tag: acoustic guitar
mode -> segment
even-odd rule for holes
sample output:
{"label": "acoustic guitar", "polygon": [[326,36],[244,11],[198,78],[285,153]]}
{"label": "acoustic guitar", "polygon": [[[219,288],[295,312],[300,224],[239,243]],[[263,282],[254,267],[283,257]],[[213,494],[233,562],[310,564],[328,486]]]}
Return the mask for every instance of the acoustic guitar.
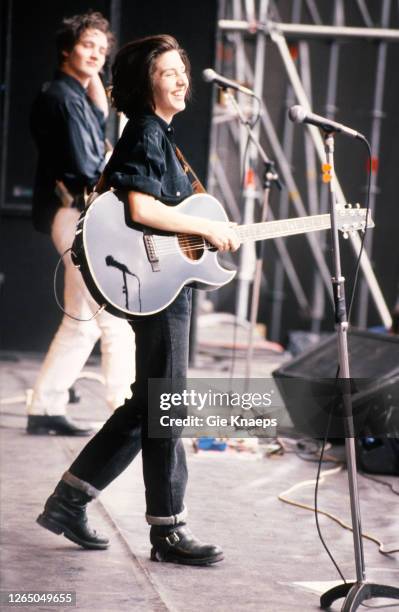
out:
{"label": "acoustic guitar", "polygon": [[[98,304],[114,315],[125,318],[155,314],[168,306],[175,298],[184,285],[207,290],[217,289],[231,281],[237,273],[221,266],[218,260],[218,251],[201,236],[169,233],[156,230],[134,223],[130,218],[128,206],[115,192],[107,191],[95,199],[82,214],[78,223],[72,251],[73,262],[79,267],[89,291]],[[330,228],[330,214],[318,215],[242,225],[235,228],[241,242],[262,240],[311,232]],[[181,213],[218,221],[228,221],[227,216],[219,201],[210,194],[193,194],[174,208]],[[338,227],[344,234],[366,228],[366,209],[354,208],[337,210]],[[373,222],[368,214],[367,225],[373,227]]]}

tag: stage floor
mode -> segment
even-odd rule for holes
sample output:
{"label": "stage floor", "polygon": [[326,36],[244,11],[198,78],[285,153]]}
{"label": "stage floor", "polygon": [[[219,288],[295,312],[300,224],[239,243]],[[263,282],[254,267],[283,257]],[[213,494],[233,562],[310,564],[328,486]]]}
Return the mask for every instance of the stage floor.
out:
{"label": "stage floor", "polygon": [[[194,450],[191,440],[185,440],[190,476],[187,497],[190,528],[203,540],[221,544],[226,560],[211,567],[203,568],[154,563],[149,560],[148,527],[145,522],[144,492],[140,457],[89,508],[90,522],[100,531],[110,535],[111,547],[105,551],[86,551],[40,527],[34,522],[45,500],[86,439],[49,436],[30,436],[26,434],[25,393],[33,386],[43,355],[4,353],[0,357],[1,405],[1,591],[76,591],[78,611],[103,610],[108,612],[143,611],[204,612],[209,610],[226,611],[305,612],[319,609],[319,595],[340,580],[318,538],[313,512],[281,502],[277,496],[299,482],[314,480],[318,464],[299,457],[292,442],[286,441],[290,452],[268,456],[269,444],[246,443],[241,451],[233,447],[223,452]],[[399,498],[387,487],[359,476],[359,487],[362,506],[363,531],[382,541],[386,549],[399,548]],[[89,421],[100,427],[109,413],[103,398],[101,383],[94,379],[81,379],[76,386],[82,401],[68,407],[69,414],[78,421]],[[342,469],[329,474],[320,486],[319,507],[349,523],[349,503],[346,471]],[[347,580],[354,578],[352,534],[328,518],[320,517],[322,532]],[[399,555],[382,556],[374,542],[364,540],[367,579],[380,583],[399,586]],[[201,353],[191,374],[196,377],[224,376],[228,370],[230,357],[220,352],[216,355]],[[267,350],[256,354],[251,376],[268,376],[284,359],[283,355]],[[310,483],[288,494],[291,500],[313,506],[314,485]],[[86,369],[97,377],[100,371],[98,360],[93,358]],[[238,355],[236,376],[245,370],[243,355]],[[399,489],[398,479],[382,476],[382,480],[393,484]],[[322,466],[326,472],[338,466],[330,462]],[[36,606],[37,610],[69,608]],[[331,609],[340,610],[340,601]]]}

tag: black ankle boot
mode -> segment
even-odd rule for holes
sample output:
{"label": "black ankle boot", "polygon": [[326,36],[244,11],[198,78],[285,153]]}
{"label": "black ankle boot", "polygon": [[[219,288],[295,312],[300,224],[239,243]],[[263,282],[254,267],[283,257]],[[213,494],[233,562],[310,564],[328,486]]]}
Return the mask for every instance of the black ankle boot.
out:
{"label": "black ankle boot", "polygon": [[57,534],[62,534],[68,539],[87,549],[106,549],[109,545],[109,540],[96,533],[97,532],[89,527],[86,512],[87,503],[91,501],[92,497],[61,480],[58,484],[54,492],[48,499],[45,505],[44,511],[37,519],[37,523],[43,527]]}
{"label": "black ankle boot", "polygon": [[28,415],[27,432],[28,434],[39,435],[47,435],[51,434],[67,436],[87,436],[92,434],[94,430],[90,427],[80,427],[65,415]]}
{"label": "black ankle boot", "polygon": [[215,563],[223,559],[223,552],[219,546],[204,543],[197,539],[195,537],[185,523],[180,523],[175,526],[162,526],[152,525],[150,532],[150,540],[153,546],[151,553],[151,560],[156,561],[171,562],[190,565],[206,565]]}

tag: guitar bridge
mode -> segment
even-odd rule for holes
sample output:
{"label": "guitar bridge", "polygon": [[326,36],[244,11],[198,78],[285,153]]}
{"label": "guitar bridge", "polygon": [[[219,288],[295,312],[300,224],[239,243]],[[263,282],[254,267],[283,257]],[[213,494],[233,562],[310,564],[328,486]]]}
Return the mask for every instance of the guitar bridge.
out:
{"label": "guitar bridge", "polygon": [[157,255],[153,234],[148,232],[144,232],[143,238],[146,251],[148,259],[151,265],[153,272],[159,272],[160,270],[159,259]]}

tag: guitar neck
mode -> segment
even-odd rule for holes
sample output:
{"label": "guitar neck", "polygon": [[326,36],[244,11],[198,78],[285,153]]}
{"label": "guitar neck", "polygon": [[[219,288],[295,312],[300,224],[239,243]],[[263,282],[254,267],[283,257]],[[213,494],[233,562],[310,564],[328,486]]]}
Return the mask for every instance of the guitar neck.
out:
{"label": "guitar neck", "polygon": [[330,216],[328,213],[319,215],[272,221],[268,222],[256,223],[238,226],[236,230],[241,242],[254,241],[269,239],[286,236],[305,233],[331,228]]}

